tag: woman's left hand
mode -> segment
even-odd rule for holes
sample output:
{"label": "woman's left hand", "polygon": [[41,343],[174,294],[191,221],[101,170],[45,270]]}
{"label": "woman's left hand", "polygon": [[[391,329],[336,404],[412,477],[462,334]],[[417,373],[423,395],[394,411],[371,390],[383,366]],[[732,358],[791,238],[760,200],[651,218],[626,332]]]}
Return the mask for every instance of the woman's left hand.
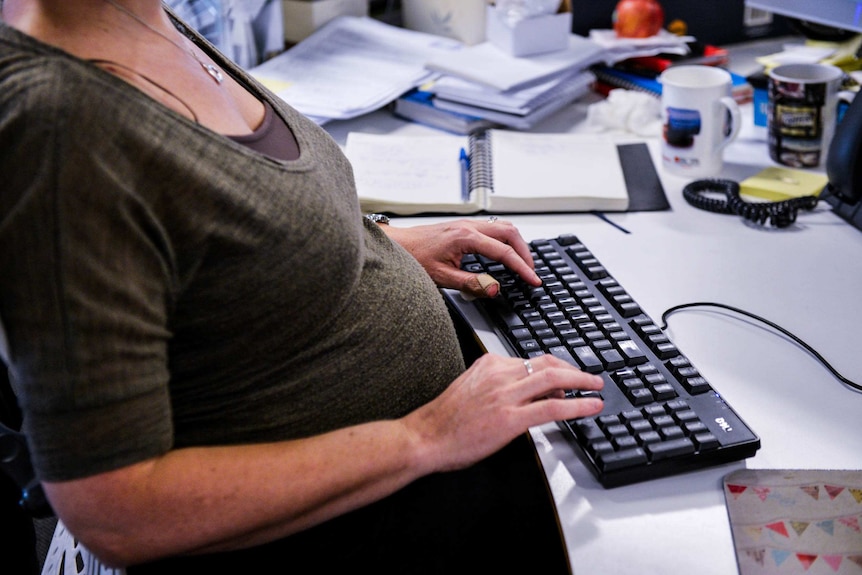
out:
{"label": "woman's left hand", "polygon": [[529,247],[515,226],[511,222],[493,219],[486,220],[472,220],[464,219],[435,224],[406,227],[386,225],[381,226],[390,237],[401,245],[416,258],[439,287],[456,289],[476,297],[495,297],[499,292],[499,284],[495,281],[489,281],[487,275],[468,272],[460,268],[462,257],[466,254],[477,253],[503,264],[531,285],[540,285],[541,281],[535,272]]}

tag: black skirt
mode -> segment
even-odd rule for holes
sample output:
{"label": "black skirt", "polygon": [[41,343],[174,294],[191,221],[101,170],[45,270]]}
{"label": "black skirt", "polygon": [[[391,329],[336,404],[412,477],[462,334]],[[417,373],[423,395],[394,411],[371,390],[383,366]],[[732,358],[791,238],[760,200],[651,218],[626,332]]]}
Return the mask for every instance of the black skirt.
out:
{"label": "black skirt", "polygon": [[264,545],[240,551],[174,558],[129,568],[128,575],[179,573],[312,573],[369,572],[378,574],[501,573],[539,573],[549,575],[571,573],[556,514],[543,472],[529,437],[523,435],[492,456],[464,470],[431,475],[418,480],[387,498],[290,537]]}

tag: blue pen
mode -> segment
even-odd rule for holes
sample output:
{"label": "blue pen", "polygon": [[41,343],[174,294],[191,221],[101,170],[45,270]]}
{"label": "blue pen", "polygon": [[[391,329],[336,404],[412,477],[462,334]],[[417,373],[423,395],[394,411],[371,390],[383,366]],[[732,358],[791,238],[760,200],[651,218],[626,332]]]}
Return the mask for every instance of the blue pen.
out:
{"label": "blue pen", "polygon": [[469,180],[470,158],[463,147],[460,150],[459,160],[461,168],[461,196],[462,202],[468,202],[470,197]]}

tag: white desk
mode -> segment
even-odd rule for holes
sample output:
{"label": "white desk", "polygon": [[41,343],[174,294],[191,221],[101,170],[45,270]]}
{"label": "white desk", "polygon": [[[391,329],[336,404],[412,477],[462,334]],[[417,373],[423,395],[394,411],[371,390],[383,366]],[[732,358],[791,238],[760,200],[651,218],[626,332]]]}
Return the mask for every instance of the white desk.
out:
{"label": "white desk", "polygon": [[[701,471],[608,490],[601,487],[577,457],[554,423],[531,430],[556,503],[575,575],[674,574],[725,575],[738,572],[722,489],[722,477],[739,468],[823,468],[862,469],[862,394],[848,390],[794,342],[740,316],[705,308],[672,314],[667,333],[762,440],[762,448],[749,460]],[[627,235],[591,215],[536,215],[511,217],[527,240],[575,232],[656,321],[669,307],[686,302],[713,301],[733,305],[775,321],[809,343],[849,379],[862,383],[862,233],[833,215],[823,203],[815,213],[802,214],[795,226],[782,230],[753,227],[735,216],[718,215],[691,208],[679,193],[687,181],[664,173],[655,159],[673,210],[609,215],[632,233]],[[740,179],[770,165],[763,130],[754,128],[748,120],[739,140],[727,151],[724,177]],[[326,127],[341,144],[350,130],[384,133],[431,133],[429,129],[398,121],[384,112]],[[587,104],[582,101],[541,125],[536,131],[581,131]],[[506,352],[489,328],[479,334],[489,351]],[[443,218],[397,218],[393,226],[438,221]]]}

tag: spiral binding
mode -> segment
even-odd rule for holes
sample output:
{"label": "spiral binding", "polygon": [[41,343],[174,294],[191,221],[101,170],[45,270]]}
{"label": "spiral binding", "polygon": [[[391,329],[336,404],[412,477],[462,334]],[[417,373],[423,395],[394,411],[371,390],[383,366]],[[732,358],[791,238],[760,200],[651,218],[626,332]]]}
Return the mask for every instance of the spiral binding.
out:
{"label": "spiral binding", "polygon": [[471,191],[481,189],[489,191],[493,191],[493,179],[491,165],[491,142],[490,135],[484,132],[470,134],[468,141],[470,153],[470,173],[469,182]]}
{"label": "spiral binding", "polygon": [[[684,187],[683,195],[687,202],[697,208],[716,213],[738,215],[747,220],[764,226],[767,221],[773,226],[779,228],[787,227],[795,222],[800,209],[811,210],[815,208],[819,200],[818,196],[810,195],[774,202],[748,202],[740,197],[740,187],[738,183],[730,180],[716,179],[705,179],[692,182]],[[707,197],[704,193],[723,193],[725,197],[720,199]]]}

